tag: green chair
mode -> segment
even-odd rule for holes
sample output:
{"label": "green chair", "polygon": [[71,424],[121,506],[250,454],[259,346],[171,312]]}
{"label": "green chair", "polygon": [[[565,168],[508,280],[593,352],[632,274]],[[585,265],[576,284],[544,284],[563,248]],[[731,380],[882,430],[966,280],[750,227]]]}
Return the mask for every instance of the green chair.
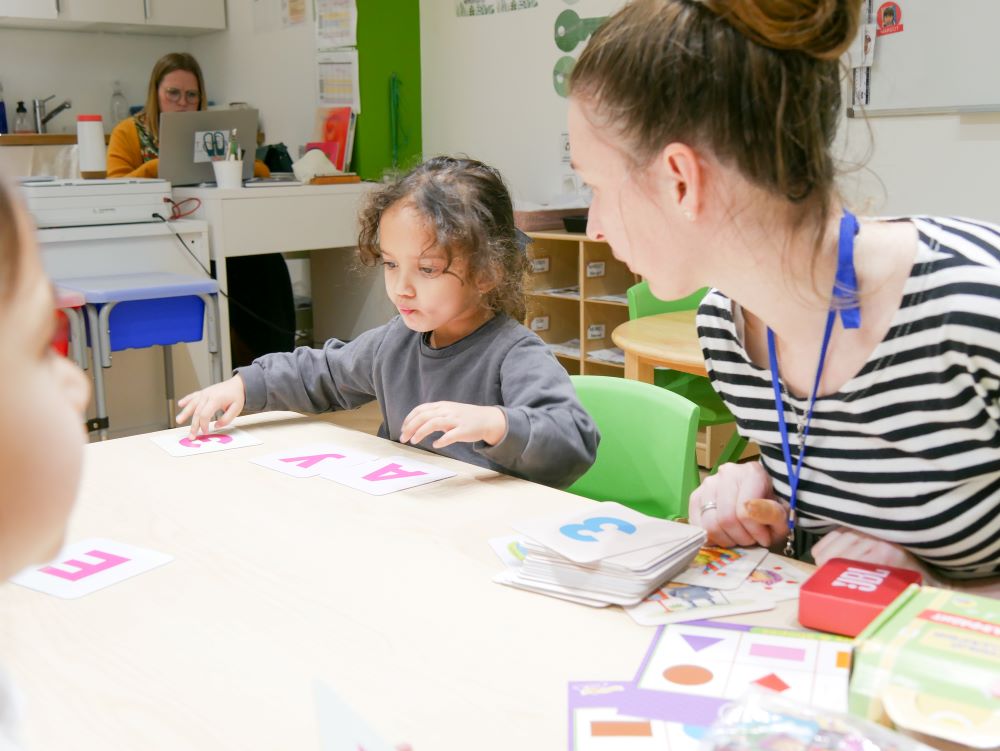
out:
{"label": "green chair", "polygon": [[571,379],[582,405],[590,413],[601,433],[601,440],[594,465],[567,490],[572,493],[596,500],[613,500],[648,515],[663,518],[687,516],[688,498],[699,482],[695,453],[699,407],[675,393],[637,381],[605,376],[573,375]]}
{"label": "green chair", "polygon": [[[734,418],[712,386],[709,378],[658,367],[654,372],[654,384],[680,395],[699,406],[699,428],[732,423]],[[660,300],[651,292],[647,281],[642,281],[627,290],[629,318],[634,319],[652,315],[696,309],[709,289],[705,287],[686,297],[669,301]],[[736,432],[729,440],[711,470],[712,475],[724,463],[738,460],[748,443]]]}

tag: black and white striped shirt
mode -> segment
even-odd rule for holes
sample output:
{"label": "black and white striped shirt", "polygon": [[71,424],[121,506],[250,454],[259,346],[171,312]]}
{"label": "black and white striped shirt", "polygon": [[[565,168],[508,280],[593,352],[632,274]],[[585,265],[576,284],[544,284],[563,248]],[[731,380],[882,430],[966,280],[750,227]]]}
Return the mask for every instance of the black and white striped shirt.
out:
{"label": "black and white striped shirt", "polygon": [[[980,577],[1000,573],[1000,226],[958,219],[918,217],[910,219],[918,231],[919,245],[900,306],[886,335],[857,374],[836,393],[816,399],[798,491],[799,525],[818,534],[845,525],[899,545],[955,577]],[[737,420],[740,433],[760,445],[762,461],[780,498],[787,500],[789,491],[769,371],[751,363],[735,324],[731,299],[713,289],[700,305],[697,322],[701,345],[712,382]],[[803,415],[808,399],[789,398],[786,391],[784,405],[793,465],[797,456],[796,417],[789,402]]]}

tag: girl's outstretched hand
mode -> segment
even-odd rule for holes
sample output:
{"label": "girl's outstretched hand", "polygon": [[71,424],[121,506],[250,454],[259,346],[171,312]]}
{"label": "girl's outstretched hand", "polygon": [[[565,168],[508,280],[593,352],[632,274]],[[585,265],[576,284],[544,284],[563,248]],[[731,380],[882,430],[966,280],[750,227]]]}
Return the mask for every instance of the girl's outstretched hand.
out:
{"label": "girl's outstretched hand", "polygon": [[190,437],[193,438],[200,434],[210,433],[210,423],[218,412],[225,412],[215,423],[216,429],[230,424],[241,412],[245,404],[245,388],[242,379],[237,374],[230,379],[189,394],[178,401],[178,406],[182,408],[176,419],[177,424],[183,424],[190,419],[191,423]]}
{"label": "girl's outstretched hand", "polygon": [[416,407],[407,415],[402,424],[399,439],[401,443],[417,444],[433,433],[440,432],[444,434],[432,443],[433,448],[442,448],[457,442],[473,442],[482,441],[494,446],[503,439],[507,430],[506,416],[502,409],[492,406],[478,406],[454,402],[442,401],[422,404]]}
{"label": "girl's outstretched hand", "polygon": [[705,529],[710,543],[727,547],[755,545],[770,547],[787,535],[787,508],[774,497],[770,478],[759,462],[722,465],[716,474],[707,478],[691,496],[689,502],[689,521]]}

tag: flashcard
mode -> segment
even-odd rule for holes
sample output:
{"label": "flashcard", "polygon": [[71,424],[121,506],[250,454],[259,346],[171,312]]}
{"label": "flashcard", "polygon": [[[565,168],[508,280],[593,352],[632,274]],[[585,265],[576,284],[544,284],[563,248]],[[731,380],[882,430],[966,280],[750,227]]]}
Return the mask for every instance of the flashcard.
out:
{"label": "flashcard", "polygon": [[287,449],[250,460],[256,464],[298,478],[312,477],[320,474],[329,466],[346,467],[375,459],[376,455],[331,443],[322,443]]}
{"label": "flashcard", "polygon": [[523,546],[523,539],[515,534],[491,539],[489,543],[491,547],[507,568],[519,568],[522,564],[527,553]]}
{"label": "flashcard", "polygon": [[614,502],[604,502],[573,514],[534,520],[514,525],[515,530],[564,557],[578,563],[588,563],[646,548],[663,545],[682,544],[690,539],[691,529],[688,525],[650,517]]}
{"label": "flashcard", "polygon": [[726,616],[773,609],[777,602],[796,598],[802,584],[810,575],[790,564],[782,557],[769,553],[738,588],[726,591],[674,581],[668,583],[648,596],[639,604],[625,609],[639,625],[655,625]]}
{"label": "flashcard", "polygon": [[552,597],[596,608],[607,607],[610,603],[589,598],[582,595],[569,592],[557,585],[544,585],[538,588],[526,586],[517,579],[515,569],[505,569],[493,577],[493,582],[529,592],[537,592],[541,590]]}
{"label": "flashcard", "polygon": [[373,495],[384,495],[454,476],[455,472],[433,465],[419,462],[405,456],[393,456],[347,467],[335,466],[324,468],[321,474],[325,478]]}
{"label": "flashcard", "polygon": [[330,686],[320,681],[316,681],[315,688],[322,751],[395,751],[394,747],[380,738],[378,734],[348,705],[338,696]]}
{"label": "flashcard", "polygon": [[234,428],[227,428],[198,436],[194,439],[190,438],[188,427],[155,434],[149,439],[173,456],[178,457],[191,456],[261,444],[261,442],[245,431]]}
{"label": "flashcard", "polygon": [[63,548],[53,561],[43,567],[34,566],[19,573],[10,580],[15,583],[28,588],[65,599],[75,599],[155,568],[173,560],[172,555],[133,546],[107,539],[94,538],[73,543]]}
{"label": "flashcard", "polygon": [[706,546],[701,549],[686,571],[674,577],[673,581],[716,589],[731,590],[740,586],[768,553],[767,549],[758,547],[748,548],[741,547],[729,548]]}

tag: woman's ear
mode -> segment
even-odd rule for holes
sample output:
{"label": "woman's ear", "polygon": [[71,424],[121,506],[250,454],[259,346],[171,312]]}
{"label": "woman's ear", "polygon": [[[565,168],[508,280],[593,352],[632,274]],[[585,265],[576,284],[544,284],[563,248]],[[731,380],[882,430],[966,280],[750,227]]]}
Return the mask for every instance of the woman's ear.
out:
{"label": "woman's ear", "polygon": [[673,206],[686,220],[693,221],[697,218],[702,207],[703,197],[703,169],[696,152],[686,144],[675,142],[667,145],[660,154],[660,166],[667,185],[666,193],[669,205]]}

